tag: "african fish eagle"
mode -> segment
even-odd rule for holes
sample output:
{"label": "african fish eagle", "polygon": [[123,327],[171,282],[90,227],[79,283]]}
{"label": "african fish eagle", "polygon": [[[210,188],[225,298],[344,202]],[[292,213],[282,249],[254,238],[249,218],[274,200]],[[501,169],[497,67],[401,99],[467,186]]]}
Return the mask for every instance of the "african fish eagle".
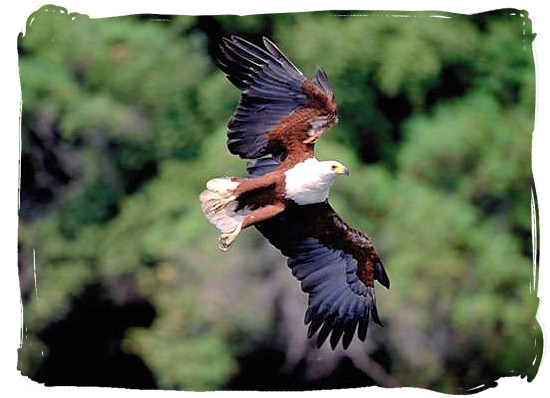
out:
{"label": "african fish eagle", "polygon": [[346,224],[328,203],[329,190],[336,176],[348,174],[348,169],[337,161],[319,161],[314,156],[314,145],[320,136],[338,122],[336,102],[326,73],[318,66],[314,80],[309,80],[268,38],[263,38],[263,48],[235,36],[223,38],[216,64],[242,93],[238,106],[228,123],[227,144],[231,153],[250,160],[247,165],[248,178],[231,177],[215,178],[207,182],[206,188],[200,195],[201,206],[206,218],[220,230],[219,249],[226,251],[243,228],[253,225],[288,258],[288,264],[309,299],[304,321],[308,328],[309,339],[317,332],[317,346],[321,346],[330,334],[330,343],[333,350],[341,339],[343,348],[348,347],[356,331],[360,341],[365,340],[370,319],[382,326],[377,311],[374,289],[374,279],[389,289],[390,282],[373,243],[367,234]]}

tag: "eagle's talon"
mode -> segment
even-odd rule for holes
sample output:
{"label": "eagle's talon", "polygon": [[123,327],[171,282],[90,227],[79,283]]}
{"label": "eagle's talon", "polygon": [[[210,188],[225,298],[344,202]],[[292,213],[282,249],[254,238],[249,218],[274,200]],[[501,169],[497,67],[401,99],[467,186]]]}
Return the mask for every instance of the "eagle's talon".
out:
{"label": "eagle's talon", "polygon": [[228,250],[229,246],[229,245],[225,243],[223,236],[220,235],[219,239],[218,248],[219,250],[224,251],[224,252]]}
{"label": "eagle's talon", "polygon": [[211,204],[208,210],[210,212],[217,212],[222,209],[226,206],[231,202],[236,199],[234,195],[229,197],[220,199]]}
{"label": "eagle's talon", "polygon": [[218,248],[222,251],[227,251],[232,243],[235,241],[239,234],[241,230],[241,226],[239,225],[235,230],[229,233],[222,233],[219,237]]}

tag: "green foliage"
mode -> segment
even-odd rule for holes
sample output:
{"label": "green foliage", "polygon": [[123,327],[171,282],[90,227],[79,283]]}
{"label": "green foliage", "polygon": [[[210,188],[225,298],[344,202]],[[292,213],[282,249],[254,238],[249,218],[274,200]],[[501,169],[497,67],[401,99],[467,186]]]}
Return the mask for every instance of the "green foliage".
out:
{"label": "green foliage", "polygon": [[156,331],[163,326],[155,326],[152,333],[140,330],[136,330],[130,335],[139,341],[138,345],[148,347],[143,352],[137,351],[142,354],[147,363],[154,369],[159,376],[160,385],[170,389],[182,389],[196,391],[209,391],[217,389],[235,366],[234,359],[226,342],[216,335],[209,333],[204,333],[194,336],[183,335],[175,339],[165,337],[173,335],[172,325],[168,325],[169,329],[165,331]]}
{"label": "green foliage", "polygon": [[[23,98],[20,243],[20,269],[24,306],[24,339],[18,364],[22,372],[33,377],[49,347],[39,340],[42,329],[65,316],[86,284],[98,283],[107,287],[113,297],[141,295],[153,304],[157,316],[149,327],[128,328],[122,341],[122,351],[138,355],[153,372],[160,389],[220,390],[238,370],[238,359],[253,343],[286,344],[280,335],[279,303],[272,291],[274,274],[285,262],[253,229],[245,231],[228,254],[216,250],[217,231],[202,216],[197,198],[207,179],[222,175],[244,175],[244,161],[227,153],[224,125],[237,103],[239,94],[213,66],[207,52],[213,38],[205,25],[245,36],[268,34],[309,77],[320,64],[330,77],[340,111],[340,123],[316,145],[319,159],[337,159],[352,169],[350,178],[336,181],[330,202],[351,225],[366,230],[378,247],[392,283],[391,291],[376,287],[379,311],[385,326],[371,344],[383,344],[393,364],[386,369],[400,384],[453,393],[509,375],[535,377],[540,359],[542,334],[535,318],[539,299],[532,287],[531,188],[530,152],[535,102],[535,81],[529,19],[506,12],[468,17],[435,18],[424,12],[399,17],[362,11],[363,16],[336,16],[331,12],[237,17],[233,16],[199,17],[175,17],[166,22],[131,16],[96,20],[48,5],[30,16],[25,34],[19,37],[20,73]],[[135,293],[129,293],[112,281],[124,274],[136,279]]]}

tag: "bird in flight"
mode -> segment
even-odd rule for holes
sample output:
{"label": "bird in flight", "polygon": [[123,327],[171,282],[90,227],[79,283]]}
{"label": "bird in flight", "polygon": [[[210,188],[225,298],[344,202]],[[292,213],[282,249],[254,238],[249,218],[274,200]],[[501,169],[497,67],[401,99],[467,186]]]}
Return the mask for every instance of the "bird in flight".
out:
{"label": "bird in flight", "polygon": [[317,67],[314,80],[307,78],[274,43],[263,37],[263,48],[236,36],[223,39],[215,63],[241,92],[239,104],[228,122],[227,145],[230,152],[248,160],[247,166],[248,178],[226,177],[210,179],[200,197],[201,207],[207,219],[220,230],[219,248],[226,252],[244,228],[254,225],[286,257],[293,274],[301,283],[302,290],[308,294],[308,305],[304,321],[308,328],[308,338],[317,334],[317,343],[319,347],[329,338],[333,350],[341,339],[344,350],[348,347],[356,333],[361,342],[365,340],[370,319],[382,326],[377,311],[374,287],[375,280],[389,289],[390,282],[374,244],[366,233],[351,227],[338,215],[328,202],[329,192],[336,176],[349,174],[348,169],[338,161],[318,161],[314,155],[315,142],[338,121],[337,105],[328,77],[322,68]]}

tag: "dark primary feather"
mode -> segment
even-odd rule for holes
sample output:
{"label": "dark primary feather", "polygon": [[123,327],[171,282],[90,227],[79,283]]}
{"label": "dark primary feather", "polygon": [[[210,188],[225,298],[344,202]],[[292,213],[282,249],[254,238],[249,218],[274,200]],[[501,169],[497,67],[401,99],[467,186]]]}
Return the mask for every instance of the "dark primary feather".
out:
{"label": "dark primary feather", "polygon": [[[361,245],[361,238],[354,241],[353,236],[348,236],[347,243],[337,242],[331,243],[327,237],[343,233],[362,234],[352,229],[341,231],[338,223],[325,223],[317,233],[312,233],[312,229],[320,227],[317,222],[319,217],[330,218],[333,211],[327,202],[304,206],[292,205],[279,215],[257,226],[263,235],[288,258],[288,264],[296,278],[301,281],[303,291],[308,294],[308,307],[305,314],[304,323],[309,324],[308,338],[317,333],[317,343],[319,347],[328,339],[333,350],[341,339],[344,348],[348,347],[356,331],[359,338],[364,342],[370,318],[381,325],[377,312],[374,286],[363,281],[358,277],[359,257],[355,252],[370,249]],[[379,259],[371,280],[377,280],[389,288],[389,280]]]}
{"label": "dark primary feather", "polygon": [[328,95],[332,95],[333,94],[328,77],[325,72],[321,67],[317,67],[316,71],[315,80],[314,80],[317,85]]}

